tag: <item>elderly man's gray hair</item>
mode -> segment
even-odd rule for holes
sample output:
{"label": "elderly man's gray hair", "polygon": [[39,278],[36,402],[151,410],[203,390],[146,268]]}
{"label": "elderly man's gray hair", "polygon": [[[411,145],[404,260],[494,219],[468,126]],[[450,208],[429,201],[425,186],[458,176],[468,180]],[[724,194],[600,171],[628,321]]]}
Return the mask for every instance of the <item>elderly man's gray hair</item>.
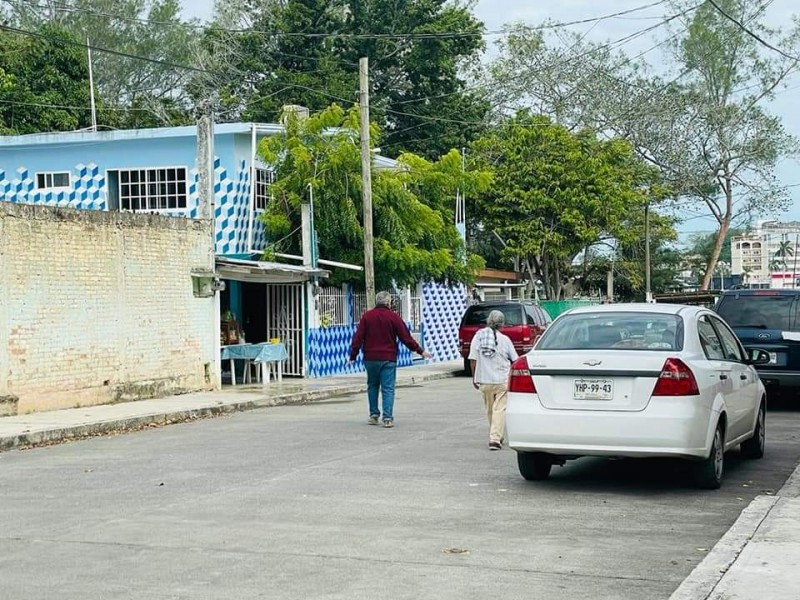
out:
{"label": "elderly man's gray hair", "polygon": [[503,326],[505,322],[505,318],[504,313],[499,310],[492,310],[489,314],[486,321],[487,326],[492,328],[497,329]]}
{"label": "elderly man's gray hair", "polygon": [[381,291],[376,294],[376,306],[383,306],[388,307],[391,305],[392,295],[389,291]]}

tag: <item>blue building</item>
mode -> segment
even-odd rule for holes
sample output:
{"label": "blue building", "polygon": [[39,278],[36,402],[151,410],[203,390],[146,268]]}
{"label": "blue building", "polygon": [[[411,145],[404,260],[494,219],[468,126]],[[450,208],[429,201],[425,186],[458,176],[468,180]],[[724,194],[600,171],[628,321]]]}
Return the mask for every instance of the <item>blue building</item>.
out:
{"label": "blue building", "polygon": [[[60,133],[7,137],[0,143],[0,200],[88,210],[154,212],[177,217],[197,218],[199,214],[198,172],[196,168],[196,126],[155,129]],[[219,271],[229,280],[221,299],[222,311],[231,310],[248,335],[248,341],[259,342],[276,336],[285,341],[290,358],[286,366],[287,375],[305,375],[306,294],[305,285],[326,273],[295,264],[262,263],[256,260],[267,244],[259,216],[268,202],[272,172],[256,156],[257,145],[262,138],[282,132],[282,126],[275,124],[234,123],[217,125],[214,134],[215,249]]]}
{"label": "blue building", "polygon": [[[142,211],[197,218],[199,206],[196,161],[196,127],[189,127],[31,135],[4,138],[0,147],[0,200],[85,209]],[[215,132],[216,253],[221,256],[248,257],[264,249],[265,239],[257,218],[267,202],[271,171],[256,158],[256,147],[261,138],[281,132],[283,127],[273,124],[236,123],[216,125]]]}
{"label": "blue building", "polygon": [[[231,311],[244,330],[248,342],[259,342],[278,337],[285,342],[289,356],[284,373],[299,376],[322,376],[351,370],[340,358],[352,333],[355,317],[353,291],[342,290],[344,320],[331,324],[320,323],[319,285],[328,272],[296,263],[288,264],[259,261],[267,242],[259,217],[269,201],[272,170],[257,157],[257,146],[263,138],[283,132],[281,124],[233,123],[215,125],[214,138],[215,248],[218,272],[228,283],[221,297],[221,312]],[[153,212],[178,217],[198,218],[200,210],[196,153],[197,131],[195,126],[154,129],[55,133],[0,138],[0,201],[39,204],[88,210]],[[421,285],[418,291],[420,314],[429,315],[427,347],[437,350],[441,360],[457,358],[457,326],[467,300],[463,290]],[[377,168],[393,168],[396,162],[378,155],[374,160]],[[404,355],[400,363],[411,363],[411,357]]]}

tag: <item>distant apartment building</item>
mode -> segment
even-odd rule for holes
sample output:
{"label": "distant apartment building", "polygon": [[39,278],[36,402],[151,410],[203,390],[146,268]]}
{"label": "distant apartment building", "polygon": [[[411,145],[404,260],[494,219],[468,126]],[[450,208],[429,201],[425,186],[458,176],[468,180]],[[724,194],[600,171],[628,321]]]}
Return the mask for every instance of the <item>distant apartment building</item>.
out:
{"label": "distant apartment building", "polygon": [[777,221],[763,221],[758,223],[755,229],[741,236],[733,237],[731,241],[731,274],[740,275],[744,286],[754,288],[785,288],[796,287],[800,278],[800,222],[781,223]]}

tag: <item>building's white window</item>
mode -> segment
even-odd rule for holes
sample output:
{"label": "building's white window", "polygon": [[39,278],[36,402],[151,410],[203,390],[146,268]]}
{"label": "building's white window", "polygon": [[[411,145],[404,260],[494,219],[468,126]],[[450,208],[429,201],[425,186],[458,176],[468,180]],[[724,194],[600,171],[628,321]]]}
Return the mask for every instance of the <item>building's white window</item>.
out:
{"label": "building's white window", "polygon": [[268,204],[272,197],[271,189],[271,185],[275,180],[275,174],[271,169],[255,168],[255,175],[254,208],[260,210],[266,209]]}
{"label": "building's white window", "polygon": [[117,172],[118,190],[118,205],[121,210],[138,211],[151,211],[169,209],[185,209],[187,205],[187,167],[170,167],[168,168],[156,168],[121,170]]}
{"label": "building's white window", "polygon": [[70,172],[66,171],[64,172],[41,172],[37,173],[36,185],[37,189],[45,189],[66,188],[70,188]]}

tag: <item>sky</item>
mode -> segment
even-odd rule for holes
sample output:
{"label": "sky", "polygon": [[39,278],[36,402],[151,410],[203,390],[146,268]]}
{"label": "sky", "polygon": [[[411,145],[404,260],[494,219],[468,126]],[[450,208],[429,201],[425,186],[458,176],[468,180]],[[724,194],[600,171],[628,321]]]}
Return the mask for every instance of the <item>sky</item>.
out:
{"label": "sky", "polygon": [[[489,32],[499,30],[507,23],[520,22],[530,25],[537,25],[548,19],[560,22],[570,22],[593,18],[653,4],[654,0],[478,0],[474,11]],[[667,7],[659,5],[624,16],[593,23],[571,26],[572,30],[586,35],[587,39],[602,42],[620,39],[662,21]],[[800,139],[800,113],[797,109],[797,98],[800,93],[800,75],[789,82],[787,90],[780,93],[767,109],[781,117],[787,132]],[[800,7],[795,0],[769,0],[764,22],[771,27],[779,27],[791,22],[792,14],[800,14]],[[716,230],[716,222],[700,209],[695,214],[687,214],[679,229],[683,237],[695,232]],[[213,14],[213,0],[181,0],[184,16],[208,20]],[[632,55],[650,49],[656,41],[664,39],[667,29],[662,27],[647,35],[642,36],[626,44],[622,49]],[[784,185],[800,184],[800,160],[787,158],[778,166],[777,177]],[[782,220],[800,220],[800,186],[791,188],[792,205],[786,213],[763,215],[763,218],[778,218]],[[656,50],[645,55],[649,63],[663,71],[666,67],[664,57]],[[493,46],[500,36],[488,35],[487,40],[487,56],[494,54]]]}

